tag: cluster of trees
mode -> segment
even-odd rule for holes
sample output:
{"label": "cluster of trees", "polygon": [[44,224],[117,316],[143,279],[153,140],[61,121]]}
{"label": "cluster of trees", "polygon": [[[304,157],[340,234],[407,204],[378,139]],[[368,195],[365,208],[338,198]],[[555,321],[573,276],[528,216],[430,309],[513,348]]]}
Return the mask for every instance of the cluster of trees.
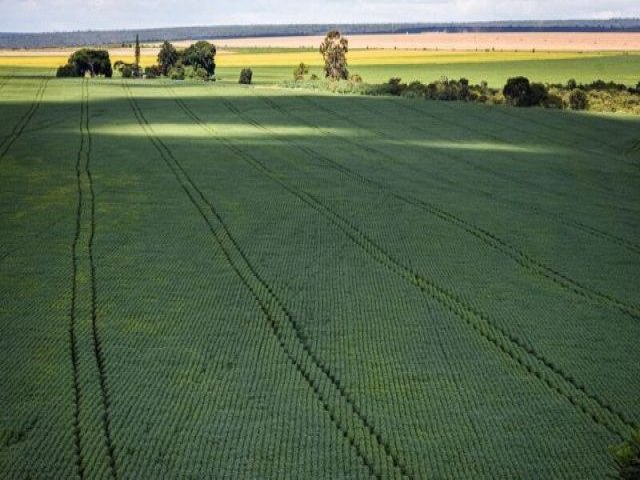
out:
{"label": "cluster of trees", "polygon": [[207,41],[199,41],[182,50],[176,49],[172,43],[165,41],[162,45],[158,54],[157,61],[157,65],[149,67],[145,70],[145,74],[149,77],[166,76],[172,79],[197,78],[205,80],[213,78],[215,74],[216,62],[215,64],[216,46]]}
{"label": "cluster of trees", "polygon": [[103,76],[108,78],[112,77],[113,72],[108,51],[104,50],[89,49],[85,49],[76,50],[69,58],[67,64],[58,67],[56,74],[57,77],[84,77],[88,72],[92,77],[99,76]]}

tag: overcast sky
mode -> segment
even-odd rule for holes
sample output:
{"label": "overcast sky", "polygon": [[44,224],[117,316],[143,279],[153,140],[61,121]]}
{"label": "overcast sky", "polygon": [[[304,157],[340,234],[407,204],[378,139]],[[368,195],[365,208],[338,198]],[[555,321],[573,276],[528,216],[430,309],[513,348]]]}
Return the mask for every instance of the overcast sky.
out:
{"label": "overcast sky", "polygon": [[640,17],[640,0],[406,0],[393,2],[382,0],[317,0],[308,2],[288,0],[237,0],[233,1],[179,0],[0,0],[0,31],[8,32],[25,31],[59,31],[97,29],[142,28],[175,26],[274,23],[345,23],[414,21],[425,22],[484,20],[606,18],[615,17]]}

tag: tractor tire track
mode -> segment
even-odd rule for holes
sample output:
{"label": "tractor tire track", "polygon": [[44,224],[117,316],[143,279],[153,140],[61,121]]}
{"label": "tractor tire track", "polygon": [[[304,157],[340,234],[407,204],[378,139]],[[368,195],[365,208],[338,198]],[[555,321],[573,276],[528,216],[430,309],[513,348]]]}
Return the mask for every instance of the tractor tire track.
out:
{"label": "tractor tire track", "polygon": [[[89,90],[87,80],[82,80],[82,93],[80,129],[80,144],[75,167],[78,199],[76,215],[76,229],[72,247],[72,274],[73,280],[69,330],[70,335],[72,371],[74,394],[74,442],[76,458],[76,473],[81,478],[93,476],[87,471],[87,462],[83,456],[82,409],[83,390],[80,363],[82,344],[79,331],[79,323],[86,314],[79,305],[82,299],[89,302],[90,328],[89,338],[84,340],[91,343],[90,352],[96,363],[102,412],[99,416],[107,456],[107,460],[111,476],[117,480],[117,474],[113,444],[111,438],[109,404],[104,359],[97,325],[95,267],[93,248],[95,232],[95,198],[90,167],[92,144],[89,120]],[[81,280],[83,276],[88,276],[90,291],[90,298],[81,298]],[[89,376],[85,381],[91,381]],[[83,415],[92,415],[90,412]]]}
{"label": "tractor tire track", "polygon": [[11,147],[20,137],[24,133],[25,129],[39,108],[41,104],[49,79],[42,79],[36,92],[35,98],[28,110],[22,116],[14,127],[11,133],[0,142],[0,160],[3,159]]}
{"label": "tractor tire track", "polygon": [[[571,227],[600,239],[608,241],[624,248],[636,254],[640,255],[640,245],[577,220],[560,215],[555,212],[548,211],[535,206],[520,202],[520,206],[537,214],[541,214],[547,217],[553,218],[565,225]],[[462,161],[473,168],[497,177],[502,178],[509,182],[514,182],[540,189],[539,185],[534,183],[525,181],[515,176],[510,175],[473,163],[452,155],[445,152],[439,154],[454,161]],[[345,118],[343,115],[318,103],[314,99],[307,96],[299,96],[297,97],[331,114]],[[513,200],[509,199],[497,199],[493,193],[489,194],[477,188],[465,186],[465,190],[474,189],[482,195],[491,200],[508,205],[513,204]],[[396,105],[419,114],[424,114],[432,118],[437,119],[438,118],[419,109],[398,101]],[[405,128],[420,134],[429,133],[424,129],[411,125],[405,125]],[[358,105],[365,110],[380,116],[379,111],[361,103]],[[557,196],[562,196],[554,192],[549,192]],[[379,135],[387,135],[382,132],[378,131]],[[349,119],[350,123],[354,123],[352,119]]]}
{"label": "tractor tire track", "polygon": [[[519,203],[521,207],[538,214],[542,214],[546,217],[555,219],[562,224],[588,234],[599,239],[608,241],[640,256],[640,245],[605,231],[572,218],[568,218],[558,214],[527,203]],[[525,182],[518,178],[501,172],[466,161],[468,165],[477,170],[483,171],[497,177],[502,178],[510,182],[514,182],[539,188],[539,185],[529,182]],[[512,204],[513,200],[495,198],[494,192],[487,192],[474,186],[464,185],[465,193],[471,189],[490,200],[508,205]],[[331,114],[341,116],[338,112],[328,108],[307,96],[298,97]],[[414,112],[436,118],[419,109],[401,102],[396,102],[400,107]],[[420,134],[429,133],[425,129],[411,125],[405,125],[405,128]],[[380,116],[380,112],[362,104],[358,105],[365,110]],[[454,161],[459,161],[462,159],[441,151],[441,155]],[[457,186],[456,182],[440,177],[444,181],[452,185]],[[353,124],[353,119],[348,120]]]}
{"label": "tractor tire track", "polygon": [[[570,376],[525,342],[496,324],[491,318],[463,300],[459,295],[439,285],[435,281],[416,272],[396,259],[350,222],[310,193],[300,190],[286,182],[257,159],[252,158],[256,165],[273,180],[320,213],[344,233],[358,246],[377,262],[385,266],[435,300],[459,318],[529,373],[545,383],[550,389],[563,397],[593,421],[621,438],[627,438],[636,425],[596,395],[589,392],[585,386],[577,382]],[[241,112],[234,105],[229,105],[231,111],[239,115],[249,123],[269,132],[275,134]],[[302,150],[316,158],[323,156],[290,140],[297,150]],[[251,157],[245,151],[242,156]],[[223,103],[228,104],[227,99],[222,99]]]}
{"label": "tractor tire track", "polygon": [[[250,262],[213,204],[202,192],[166,144],[156,135],[126,83],[122,82],[123,87],[139,124],[207,225],[229,265],[257,303],[282,351],[313,392],[336,428],[349,443],[372,476],[378,479],[393,477],[412,478],[412,474],[373,428],[368,420],[350,398],[338,380],[324,364],[320,361],[304,339],[298,324],[271,286],[263,279]],[[346,420],[344,411],[350,418]]]}
{"label": "tractor tire track", "polygon": [[[503,254],[531,273],[552,282],[556,285],[567,291],[595,302],[613,307],[628,316],[636,320],[640,320],[640,307],[636,305],[630,305],[609,294],[601,292],[582,283],[548,266],[525,251],[505,241],[495,233],[471,223],[452,213],[432,203],[421,200],[408,194],[400,194],[383,184],[362,175],[325,156],[321,156],[324,161],[331,164],[350,177],[367,184],[375,186],[378,190],[385,191],[395,198],[405,203],[410,204],[454,226],[475,237],[490,247]],[[268,97],[258,96],[270,106],[285,115],[318,130],[326,136],[332,136],[324,130],[309,123],[306,119],[283,108]],[[339,136],[344,141],[356,147],[393,160],[391,156],[379,150]],[[317,152],[302,145],[298,146],[312,156],[318,157]],[[385,132],[375,130],[379,135],[388,136]],[[340,115],[336,111],[333,115]]]}

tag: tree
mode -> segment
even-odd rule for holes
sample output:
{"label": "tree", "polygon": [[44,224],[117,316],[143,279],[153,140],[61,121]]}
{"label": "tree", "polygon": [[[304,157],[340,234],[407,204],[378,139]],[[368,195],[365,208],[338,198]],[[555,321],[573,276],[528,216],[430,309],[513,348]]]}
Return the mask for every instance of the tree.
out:
{"label": "tree", "polygon": [[577,89],[573,89],[569,95],[569,105],[571,109],[576,110],[586,110],[588,106],[588,96],[583,90],[575,88]]}
{"label": "tree", "polygon": [[348,40],[341,36],[340,32],[336,30],[331,30],[326,36],[320,47],[320,52],[323,56],[325,65],[324,68],[326,77],[335,80],[348,78],[347,60],[346,55],[348,51]]}
{"label": "tree", "polygon": [[92,77],[99,75],[103,75],[109,79],[113,73],[108,51],[104,50],[84,49],[80,49],[75,52],[69,57],[67,65],[60,67],[57,73],[58,76],[68,76],[83,77],[88,71]]}
{"label": "tree", "polygon": [[300,80],[304,80],[304,76],[309,73],[309,68],[305,63],[301,62],[297,67],[295,67],[293,72],[294,80],[298,81]]}
{"label": "tree", "polygon": [[176,65],[178,61],[179,57],[178,53],[175,47],[168,41],[164,41],[162,45],[158,54],[157,61],[161,71],[162,75],[167,75],[170,69]]}
{"label": "tree", "polygon": [[206,41],[199,41],[189,46],[184,52],[183,57],[183,63],[186,65],[190,65],[194,67],[202,68],[206,71],[208,75],[213,76],[215,73],[216,64],[215,63],[216,47],[212,44]]}
{"label": "tree", "polygon": [[526,77],[519,76],[517,77],[509,78],[503,89],[503,93],[508,102],[512,105],[520,107],[526,107],[540,105],[545,99],[547,95],[547,90],[545,86],[539,83],[531,84]]}
{"label": "tree", "polygon": [[239,81],[240,84],[251,84],[252,82],[252,70],[249,68],[243,68],[240,74]]}
{"label": "tree", "polygon": [[134,70],[137,76],[139,76],[139,73],[141,69],[140,66],[140,47],[139,36],[140,35],[136,34],[135,47],[135,51]]}

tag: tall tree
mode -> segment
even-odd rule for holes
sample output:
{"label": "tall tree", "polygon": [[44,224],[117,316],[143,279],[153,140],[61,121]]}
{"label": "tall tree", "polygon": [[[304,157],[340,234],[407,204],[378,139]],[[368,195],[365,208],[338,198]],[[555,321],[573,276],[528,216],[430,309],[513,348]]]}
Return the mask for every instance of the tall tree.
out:
{"label": "tall tree", "polygon": [[348,74],[346,55],[348,51],[348,41],[345,37],[341,36],[340,32],[336,30],[331,30],[326,36],[320,47],[320,52],[323,56],[325,65],[324,68],[326,77],[336,80],[341,79],[348,79]]}
{"label": "tall tree", "polygon": [[141,54],[140,49],[139,36],[137,33],[136,35],[135,50],[135,54],[134,69],[136,73],[136,76],[138,76],[140,71],[141,71],[140,66],[140,58]]}
{"label": "tall tree", "polygon": [[186,65],[190,65],[196,68],[204,69],[208,75],[213,76],[215,73],[216,64],[215,63],[216,47],[212,44],[206,41],[199,41],[186,48],[183,54],[183,63]]}
{"label": "tall tree", "polygon": [[168,41],[164,41],[162,45],[158,54],[157,61],[159,67],[162,74],[166,76],[169,70],[177,64],[179,57],[178,53],[175,47]]}

